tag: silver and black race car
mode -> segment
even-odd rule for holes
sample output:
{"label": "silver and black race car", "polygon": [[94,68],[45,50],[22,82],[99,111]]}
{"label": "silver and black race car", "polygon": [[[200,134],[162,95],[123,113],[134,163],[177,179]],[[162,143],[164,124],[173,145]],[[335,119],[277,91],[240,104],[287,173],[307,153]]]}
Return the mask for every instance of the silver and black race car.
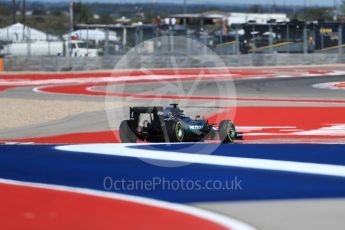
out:
{"label": "silver and black race car", "polygon": [[243,135],[237,132],[234,123],[230,120],[224,120],[220,122],[218,127],[213,124],[209,124],[207,120],[201,119],[199,115],[193,119],[185,115],[183,110],[179,109],[178,104],[171,104],[170,107],[164,108],[160,106],[146,107],[130,107],[130,119],[122,121],[120,125],[120,137],[122,142],[127,143],[134,143],[138,140],[152,142],[201,142],[205,140],[210,140],[219,139],[223,143],[232,143],[236,140],[243,140]]}

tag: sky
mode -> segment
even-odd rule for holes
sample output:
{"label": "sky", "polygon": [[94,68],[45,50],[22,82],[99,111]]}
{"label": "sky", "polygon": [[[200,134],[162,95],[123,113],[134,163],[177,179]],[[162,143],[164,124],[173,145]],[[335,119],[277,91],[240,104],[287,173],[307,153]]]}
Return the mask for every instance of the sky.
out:
{"label": "sky", "polygon": [[[187,0],[188,3],[197,3],[204,4],[211,3],[215,4],[219,3],[234,4],[238,3],[253,4],[271,4],[275,1],[277,5],[300,5],[321,6],[333,6],[335,1],[339,3],[342,1],[340,0],[244,0],[240,1],[236,0]],[[106,2],[123,3],[127,3],[127,2],[131,3],[154,2],[160,2],[179,3],[183,4],[183,0],[80,0],[83,2]],[[54,2],[57,0],[39,0],[41,1],[50,2]],[[61,0],[64,1],[70,1],[68,0]],[[81,1],[79,0],[73,0],[76,1]],[[35,0],[31,0],[29,1],[33,1]]]}

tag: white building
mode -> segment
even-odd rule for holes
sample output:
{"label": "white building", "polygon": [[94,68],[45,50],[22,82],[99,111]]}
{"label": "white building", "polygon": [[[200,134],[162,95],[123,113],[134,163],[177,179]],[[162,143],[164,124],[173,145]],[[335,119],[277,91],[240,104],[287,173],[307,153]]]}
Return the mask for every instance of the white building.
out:
{"label": "white building", "polygon": [[171,17],[177,18],[181,20],[192,21],[199,20],[203,22],[203,24],[213,24],[223,20],[223,22],[227,21],[228,25],[235,24],[253,23],[260,24],[266,24],[271,21],[280,22],[288,22],[291,20],[287,16],[287,14],[281,13],[242,13],[234,12],[212,11],[202,13],[182,14],[178,14],[170,16]]}
{"label": "white building", "polygon": [[229,13],[229,16],[227,17],[228,23],[229,25],[234,24],[242,24],[250,22],[253,23],[262,24],[266,24],[271,21],[280,22],[289,22],[290,20],[287,16],[287,14],[281,13],[233,13]]}

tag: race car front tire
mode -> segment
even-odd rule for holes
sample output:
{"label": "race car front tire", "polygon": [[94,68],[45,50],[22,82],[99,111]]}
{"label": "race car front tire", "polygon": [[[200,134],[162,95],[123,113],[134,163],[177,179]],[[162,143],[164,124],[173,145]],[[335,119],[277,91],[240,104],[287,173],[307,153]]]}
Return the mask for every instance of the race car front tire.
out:
{"label": "race car front tire", "polygon": [[219,136],[221,143],[233,143],[236,138],[236,130],[235,126],[233,122],[229,120],[223,120],[219,125]]}
{"label": "race car front tire", "polygon": [[125,120],[121,122],[120,126],[119,135],[120,133],[120,138],[122,143],[136,143],[138,138],[137,137],[135,134],[134,130],[132,130],[131,125],[131,121],[129,120]]}

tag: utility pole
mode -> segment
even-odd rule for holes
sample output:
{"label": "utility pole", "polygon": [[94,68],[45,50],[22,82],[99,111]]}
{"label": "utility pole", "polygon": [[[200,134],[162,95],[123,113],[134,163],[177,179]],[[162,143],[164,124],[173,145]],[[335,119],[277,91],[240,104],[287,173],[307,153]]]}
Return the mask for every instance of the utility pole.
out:
{"label": "utility pole", "polygon": [[17,23],[16,22],[16,0],[12,0],[12,10],[13,24]]}
{"label": "utility pole", "polygon": [[73,0],[70,0],[69,9],[69,32],[72,33],[73,31]]}
{"label": "utility pole", "polygon": [[73,0],[70,0],[69,7],[69,31],[68,36],[67,49],[66,47],[67,52],[66,56],[68,57],[70,63],[70,65],[72,65],[71,60],[72,59],[69,59],[70,56],[72,56],[72,47],[70,45],[72,39],[73,25]]}
{"label": "utility pole", "polygon": [[26,23],[26,0],[22,0],[22,21],[25,26]]}
{"label": "utility pole", "polygon": [[334,10],[333,14],[334,12],[333,20],[336,21],[337,21],[337,18],[338,14],[337,16],[338,11],[337,6],[337,1],[335,0],[334,1],[333,5],[334,3]]}
{"label": "utility pole", "polygon": [[272,13],[275,13],[276,11],[276,0],[273,0],[272,11]]}

